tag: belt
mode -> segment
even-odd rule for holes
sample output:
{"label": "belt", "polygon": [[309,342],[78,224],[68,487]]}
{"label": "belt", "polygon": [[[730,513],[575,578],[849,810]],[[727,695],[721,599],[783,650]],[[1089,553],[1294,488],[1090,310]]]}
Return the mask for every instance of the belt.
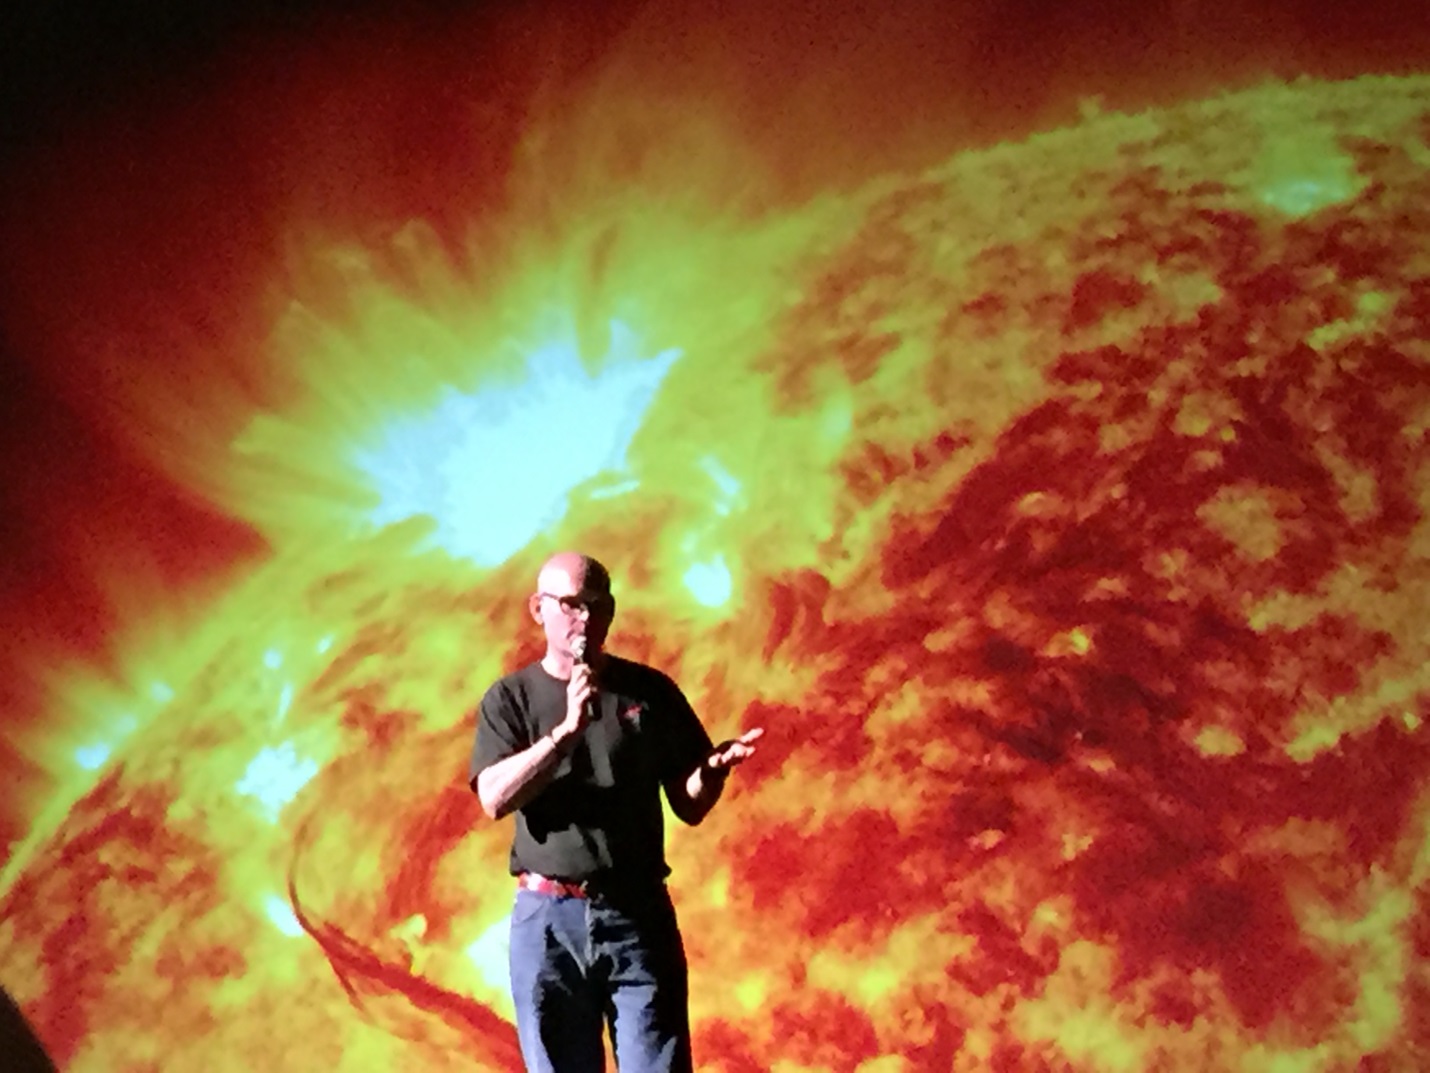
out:
{"label": "belt", "polygon": [[608,875],[600,875],[578,881],[561,879],[527,871],[517,874],[518,885],[521,889],[552,896],[588,899],[595,897],[604,897],[618,900],[643,899],[665,895],[665,886],[663,881],[619,879]]}
{"label": "belt", "polygon": [[518,885],[522,889],[548,895],[572,897],[587,899],[593,894],[587,881],[571,882],[530,872],[523,872],[518,875]]}

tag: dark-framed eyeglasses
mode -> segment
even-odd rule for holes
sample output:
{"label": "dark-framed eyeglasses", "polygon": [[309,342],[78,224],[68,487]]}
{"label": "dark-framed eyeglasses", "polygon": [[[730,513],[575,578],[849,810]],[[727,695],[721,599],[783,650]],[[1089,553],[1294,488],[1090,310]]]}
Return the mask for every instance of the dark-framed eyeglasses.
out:
{"label": "dark-framed eyeglasses", "polygon": [[557,601],[564,613],[573,617],[584,609],[590,617],[608,614],[613,610],[614,602],[610,594],[589,594],[561,595],[545,592],[538,592],[538,598],[549,598]]}

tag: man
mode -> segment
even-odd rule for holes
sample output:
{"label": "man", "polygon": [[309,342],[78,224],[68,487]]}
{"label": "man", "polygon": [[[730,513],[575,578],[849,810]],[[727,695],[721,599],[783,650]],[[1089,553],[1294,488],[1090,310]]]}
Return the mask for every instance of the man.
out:
{"label": "man", "polygon": [[491,818],[517,814],[510,866],[518,887],[511,919],[510,971],[520,1045],[529,1073],[586,1073],[603,1069],[602,1029],[607,1023],[620,1073],[691,1073],[686,959],[666,883],[661,788],[678,819],[699,824],[720,797],[729,771],[753,754],[759,728],[715,747],[675,682],[652,668],[605,653],[604,644],[616,610],[607,569],[589,557],[569,552],[553,556],[542,568],[527,608],[546,633],[545,656],[497,681],[482,699],[471,765],[471,785]]}

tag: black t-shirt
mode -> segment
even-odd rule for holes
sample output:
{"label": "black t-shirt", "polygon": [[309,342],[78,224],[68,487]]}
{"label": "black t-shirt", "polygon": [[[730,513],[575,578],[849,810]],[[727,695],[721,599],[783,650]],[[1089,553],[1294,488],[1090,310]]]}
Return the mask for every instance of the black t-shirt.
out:
{"label": "black t-shirt", "polygon": [[[574,881],[602,878],[626,882],[660,881],[670,873],[664,857],[664,827],[660,796],[662,782],[686,777],[712,749],[711,741],[682,692],[666,674],[640,664],[608,655],[599,677],[598,714],[560,763],[552,782],[517,812],[510,866],[512,874],[527,871]],[[551,676],[538,661],[503,677],[488,690],[481,703],[470,769],[471,779],[488,766],[525,749],[564,721],[566,709],[566,681]]]}

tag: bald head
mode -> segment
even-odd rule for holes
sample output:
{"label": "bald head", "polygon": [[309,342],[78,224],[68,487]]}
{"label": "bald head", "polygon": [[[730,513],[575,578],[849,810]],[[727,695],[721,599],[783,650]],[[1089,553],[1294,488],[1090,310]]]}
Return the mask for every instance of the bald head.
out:
{"label": "bald head", "polygon": [[585,592],[610,594],[610,578],[605,566],[593,558],[574,551],[563,551],[550,557],[542,567],[538,575],[537,592],[557,592],[563,595]]}

